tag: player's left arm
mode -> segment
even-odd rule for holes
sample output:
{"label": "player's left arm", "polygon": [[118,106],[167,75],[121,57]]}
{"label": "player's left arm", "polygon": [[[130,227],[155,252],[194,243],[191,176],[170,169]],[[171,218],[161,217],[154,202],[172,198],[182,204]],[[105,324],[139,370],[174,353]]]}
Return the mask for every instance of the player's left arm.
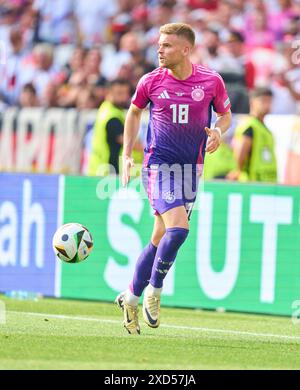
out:
{"label": "player's left arm", "polygon": [[206,152],[211,153],[215,152],[221,144],[221,140],[222,134],[226,132],[229,128],[231,124],[232,117],[231,112],[231,105],[230,100],[227,93],[225,84],[222,78],[219,74],[215,73],[215,84],[214,97],[212,103],[214,110],[217,114],[217,120],[214,129],[208,128],[206,126],[205,130],[208,136],[208,139],[206,147]]}
{"label": "player's left arm", "polygon": [[231,110],[230,110],[225,113],[217,113],[217,120],[213,129],[211,128],[205,127],[205,130],[209,138],[207,144],[206,148],[206,152],[211,153],[215,152],[217,150],[221,143],[221,138],[224,133],[229,129],[231,124],[232,118]]}

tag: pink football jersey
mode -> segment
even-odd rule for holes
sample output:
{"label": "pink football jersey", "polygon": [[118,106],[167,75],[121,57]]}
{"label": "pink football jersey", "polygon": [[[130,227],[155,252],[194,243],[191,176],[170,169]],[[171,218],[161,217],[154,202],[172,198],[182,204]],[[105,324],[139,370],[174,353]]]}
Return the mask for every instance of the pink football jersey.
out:
{"label": "pink football jersey", "polygon": [[142,110],[150,103],[150,115],[145,152],[144,167],[153,164],[203,164],[207,137],[205,126],[210,128],[212,109],[220,114],[228,112],[231,106],[224,83],[220,75],[202,66],[193,65],[193,72],[191,76],[184,80],[175,79],[166,68],[158,68],[142,77],[138,84],[136,91],[132,99],[132,103]]}

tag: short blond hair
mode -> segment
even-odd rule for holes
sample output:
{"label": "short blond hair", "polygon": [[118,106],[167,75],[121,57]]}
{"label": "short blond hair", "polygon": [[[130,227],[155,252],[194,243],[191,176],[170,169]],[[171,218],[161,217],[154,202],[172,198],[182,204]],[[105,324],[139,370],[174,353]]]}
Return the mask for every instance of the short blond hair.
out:
{"label": "short blond hair", "polygon": [[195,44],[195,33],[191,26],[187,24],[183,23],[170,23],[162,26],[161,26],[160,30],[160,34],[165,34],[169,35],[173,34],[186,38],[191,44],[193,47]]}

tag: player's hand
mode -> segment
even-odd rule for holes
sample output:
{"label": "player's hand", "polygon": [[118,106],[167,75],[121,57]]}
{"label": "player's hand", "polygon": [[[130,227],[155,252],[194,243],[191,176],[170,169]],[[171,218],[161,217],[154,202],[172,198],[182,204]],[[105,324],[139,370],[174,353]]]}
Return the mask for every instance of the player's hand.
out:
{"label": "player's hand", "polygon": [[205,127],[205,130],[209,138],[206,146],[206,152],[211,153],[215,152],[217,150],[221,143],[221,137],[218,131],[207,127]]}
{"label": "player's hand", "polygon": [[131,157],[127,156],[123,156],[123,163],[122,180],[122,184],[125,188],[126,187],[130,180],[130,169],[134,167],[134,159]]}

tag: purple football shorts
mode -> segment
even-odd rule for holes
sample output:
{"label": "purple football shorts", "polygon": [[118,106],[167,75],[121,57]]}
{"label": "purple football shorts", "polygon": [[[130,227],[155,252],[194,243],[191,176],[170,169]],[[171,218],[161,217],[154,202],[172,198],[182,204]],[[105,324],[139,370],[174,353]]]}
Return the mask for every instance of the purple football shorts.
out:
{"label": "purple football shorts", "polygon": [[161,215],[171,209],[184,206],[190,218],[197,194],[199,181],[202,172],[201,169],[196,166],[189,165],[185,166],[175,165],[170,166],[166,164],[159,165],[154,164],[149,167],[144,167],[142,173],[142,182],[155,215]]}

